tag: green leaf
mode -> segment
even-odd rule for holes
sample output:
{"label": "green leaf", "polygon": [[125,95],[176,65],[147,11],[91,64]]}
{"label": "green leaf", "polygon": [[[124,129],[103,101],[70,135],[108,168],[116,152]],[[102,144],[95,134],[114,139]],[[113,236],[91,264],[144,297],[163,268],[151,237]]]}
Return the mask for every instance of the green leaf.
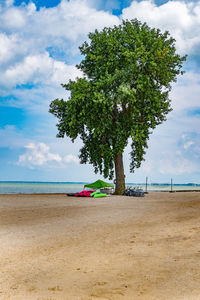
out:
{"label": "green leaf", "polygon": [[106,177],[112,178],[114,174],[114,162],[117,155],[123,153],[128,141],[132,139],[132,145],[130,169],[132,172],[140,166],[145,154],[149,137],[155,127],[165,121],[167,114],[171,111],[169,95],[172,83],[176,81],[178,75],[183,74],[182,67],[186,57],[178,55],[175,48],[175,40],[171,38],[168,32],[161,33],[159,29],[151,28],[135,19],[130,21],[122,21],[121,25],[110,28],[105,28],[101,31],[96,30],[88,35],[88,41],[83,43],[79,48],[84,58],[77,67],[83,72],[84,77],[61,85],[70,93],[68,101],[56,99],[50,103],[50,112],[58,118],[58,137],[66,136],[74,140],[78,137],[82,140],[83,146],[80,150],[80,162],[93,164],[95,172],[99,172]]}

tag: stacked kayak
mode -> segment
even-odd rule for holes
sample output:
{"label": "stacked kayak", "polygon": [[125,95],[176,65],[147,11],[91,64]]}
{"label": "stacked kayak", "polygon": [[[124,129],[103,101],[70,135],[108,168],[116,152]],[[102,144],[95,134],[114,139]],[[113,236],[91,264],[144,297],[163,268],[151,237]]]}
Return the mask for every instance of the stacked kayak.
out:
{"label": "stacked kayak", "polygon": [[96,191],[92,193],[91,194],[90,196],[94,198],[107,197],[107,194]]}
{"label": "stacked kayak", "polygon": [[90,190],[84,190],[78,193],[70,193],[66,194],[69,196],[80,197],[92,197],[94,198],[107,197],[107,194],[105,193],[101,193],[100,191]]}
{"label": "stacked kayak", "polygon": [[74,196],[77,197],[90,197],[93,192],[94,194],[95,190],[85,190],[80,192],[75,194]]}

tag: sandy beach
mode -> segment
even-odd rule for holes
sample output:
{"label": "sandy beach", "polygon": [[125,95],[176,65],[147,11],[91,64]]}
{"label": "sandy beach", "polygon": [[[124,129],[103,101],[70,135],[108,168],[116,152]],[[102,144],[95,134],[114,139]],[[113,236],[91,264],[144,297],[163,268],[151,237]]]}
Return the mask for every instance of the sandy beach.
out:
{"label": "sandy beach", "polygon": [[33,299],[38,300],[69,300],[104,299],[187,300],[200,299],[200,192],[159,193],[148,193],[144,198],[114,196],[96,199],[68,197],[64,195],[0,195],[0,299],[25,300]]}

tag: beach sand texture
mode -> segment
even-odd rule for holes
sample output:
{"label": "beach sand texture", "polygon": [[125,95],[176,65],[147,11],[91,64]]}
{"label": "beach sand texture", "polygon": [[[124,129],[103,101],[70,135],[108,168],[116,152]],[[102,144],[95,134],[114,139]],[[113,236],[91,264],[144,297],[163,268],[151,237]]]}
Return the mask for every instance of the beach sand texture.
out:
{"label": "beach sand texture", "polygon": [[116,196],[95,199],[68,197],[64,195],[0,195],[0,299],[23,300],[59,300],[111,299],[180,300],[186,300],[200,299],[200,193],[196,192],[162,193],[155,193],[151,192],[143,198]]}

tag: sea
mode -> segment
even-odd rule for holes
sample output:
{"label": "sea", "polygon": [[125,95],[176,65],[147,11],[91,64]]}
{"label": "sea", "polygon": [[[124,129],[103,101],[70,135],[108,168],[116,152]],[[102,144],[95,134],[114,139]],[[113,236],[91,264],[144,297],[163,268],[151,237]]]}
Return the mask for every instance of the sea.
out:
{"label": "sea", "polygon": [[[38,182],[6,181],[0,181],[0,194],[29,194],[52,193],[74,193],[82,191],[86,182]],[[148,192],[157,191],[179,191],[200,190],[200,184],[193,183],[181,184],[161,183],[153,183],[149,184],[139,183],[126,183],[126,187],[136,188],[137,189],[141,189]]]}

